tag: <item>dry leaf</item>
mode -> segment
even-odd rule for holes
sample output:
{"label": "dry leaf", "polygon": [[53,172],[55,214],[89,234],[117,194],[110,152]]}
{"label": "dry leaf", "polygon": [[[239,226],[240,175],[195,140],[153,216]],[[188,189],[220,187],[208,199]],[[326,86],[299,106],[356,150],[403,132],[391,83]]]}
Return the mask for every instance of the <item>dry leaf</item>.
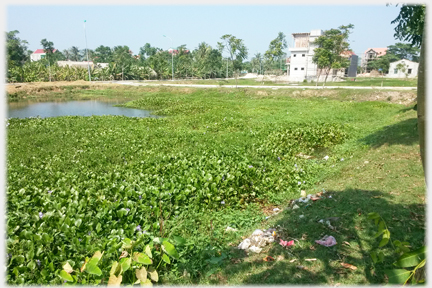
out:
{"label": "dry leaf", "polygon": [[242,260],[237,258],[232,258],[231,261],[233,264],[237,264],[242,262]]}
{"label": "dry leaf", "polygon": [[119,259],[126,257],[129,255],[127,251],[123,251],[120,256]]}
{"label": "dry leaf", "polygon": [[358,268],[356,266],[346,263],[341,263],[342,266],[346,268],[348,268],[352,270],[356,270]]}
{"label": "dry leaf", "polygon": [[64,270],[69,274],[73,272],[74,271],[73,269],[67,261],[66,263],[63,267]]}
{"label": "dry leaf", "polygon": [[292,263],[295,262],[297,259],[293,259],[288,262]]}
{"label": "dry leaf", "polygon": [[142,269],[136,269],[136,275],[137,279],[138,279],[143,282],[145,282],[147,279],[147,272],[145,267],[140,268]]}
{"label": "dry leaf", "polygon": [[83,272],[85,268],[88,261],[88,259],[85,259],[85,262],[81,268],[80,271]]}
{"label": "dry leaf", "polygon": [[108,286],[120,286],[120,285],[122,281],[122,275],[119,275],[119,277],[114,276],[116,275],[112,275],[109,277]]}
{"label": "dry leaf", "polygon": [[334,286],[336,287],[340,285],[340,283],[338,283]]}
{"label": "dry leaf", "polygon": [[349,246],[351,246],[349,242],[345,241],[343,241],[343,244],[345,244]]}
{"label": "dry leaf", "polygon": [[283,255],[279,255],[278,257],[277,255],[277,261],[281,261],[285,259]]}
{"label": "dry leaf", "polygon": [[305,259],[305,261],[316,261],[318,259],[315,258],[311,258],[313,259]]}
{"label": "dry leaf", "polygon": [[310,249],[311,250],[316,250],[315,246],[311,246]]}
{"label": "dry leaf", "polygon": [[271,262],[275,260],[272,256],[267,256],[262,259],[267,262]]}
{"label": "dry leaf", "polygon": [[295,266],[299,269],[306,270],[308,270],[308,268],[304,266]]}

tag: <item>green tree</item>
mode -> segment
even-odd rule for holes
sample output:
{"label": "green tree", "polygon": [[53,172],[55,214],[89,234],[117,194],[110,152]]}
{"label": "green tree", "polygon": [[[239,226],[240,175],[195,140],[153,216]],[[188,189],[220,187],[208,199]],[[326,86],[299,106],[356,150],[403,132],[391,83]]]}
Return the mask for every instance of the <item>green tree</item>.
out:
{"label": "green tree", "polygon": [[229,53],[229,57],[233,65],[234,72],[236,83],[237,87],[237,79],[238,71],[241,67],[242,61],[248,57],[248,51],[245,45],[243,40],[235,37],[235,36],[228,34],[224,34],[221,38],[223,42],[217,42],[219,53],[220,51],[221,55],[224,50]]}
{"label": "green tree", "polygon": [[17,34],[19,34],[19,30],[15,30],[6,33],[6,39],[7,59],[7,63],[8,67],[15,66],[22,66],[25,62],[29,60],[28,52],[27,48],[28,42],[17,37]]}
{"label": "green tree", "polygon": [[413,61],[418,62],[419,58],[420,49],[417,47],[404,43],[395,43],[397,44],[388,46],[387,54],[392,54],[396,56],[399,60],[405,59]]}
{"label": "green tree", "polygon": [[73,46],[69,49],[70,55],[70,59],[73,61],[81,61],[81,57],[79,48],[75,46]]}
{"label": "green tree", "polygon": [[117,66],[121,67],[121,71],[122,79],[123,81],[124,79],[125,68],[129,68],[128,67],[132,62],[133,61],[132,54],[128,46],[115,46],[113,50],[113,59]]}
{"label": "green tree", "polygon": [[390,63],[400,60],[401,59],[393,54],[388,53],[384,55],[376,58],[371,61],[368,62],[367,67],[368,70],[377,70],[382,69],[382,72],[386,74],[389,72]]}
{"label": "green tree", "polygon": [[94,54],[94,60],[92,60],[96,63],[108,63],[113,61],[112,57],[113,53],[111,47],[101,45],[95,49]]}
{"label": "green tree", "polygon": [[158,51],[162,51],[162,49],[161,48],[153,47],[148,43],[147,43],[142,47],[140,49],[139,54],[141,59],[144,60],[149,57],[155,55]]}
{"label": "green tree", "polygon": [[[324,86],[331,69],[338,69],[345,68],[349,66],[349,60],[345,57],[342,56],[342,52],[349,50],[349,43],[347,42],[350,32],[350,30],[354,28],[354,25],[350,24],[346,26],[341,26],[336,29],[332,29],[325,31],[323,35],[316,38],[314,42],[318,47],[314,49],[314,54],[312,60],[317,66],[320,71],[324,71],[326,76],[323,85]],[[317,81],[318,83],[319,75]]]}
{"label": "green tree", "polygon": [[265,56],[270,65],[269,66],[274,69],[278,68],[282,70],[282,59],[285,54],[283,50],[286,49],[287,45],[286,39],[285,35],[281,32],[279,32],[277,37],[273,40],[271,41],[269,45],[269,49],[265,52]]}
{"label": "green tree", "polygon": [[390,23],[397,24],[394,35],[397,39],[410,42],[410,44],[417,47],[421,47],[420,52],[417,91],[417,108],[418,124],[420,144],[420,152],[422,161],[423,169],[425,168],[425,111],[426,71],[425,69],[426,49],[426,21],[425,13],[426,9],[426,5],[402,5],[399,15]]}

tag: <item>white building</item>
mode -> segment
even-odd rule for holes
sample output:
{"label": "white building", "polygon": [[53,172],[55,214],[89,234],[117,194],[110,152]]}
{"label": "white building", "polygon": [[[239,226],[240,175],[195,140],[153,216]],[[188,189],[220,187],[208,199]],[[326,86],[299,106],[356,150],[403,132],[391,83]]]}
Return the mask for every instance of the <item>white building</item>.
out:
{"label": "white building", "polygon": [[[33,52],[30,56],[31,61],[38,61],[45,58],[46,56],[46,52],[45,54],[44,49],[37,49],[37,50]],[[53,52],[56,52],[57,50],[58,49],[54,49]]]}
{"label": "white building", "polygon": [[[403,59],[398,61],[390,63],[389,72],[388,71],[387,77],[392,78],[406,78],[406,77],[410,78],[414,78],[417,76],[419,63],[414,62],[406,59]],[[401,69],[397,68],[398,64],[402,64],[403,68]]]}
{"label": "white building", "polygon": [[[318,46],[314,44],[315,39],[323,35],[323,30],[311,30],[311,33],[293,33],[294,46],[289,48],[291,54],[289,62],[287,66],[289,65],[289,80],[295,82],[301,82],[305,80],[310,81],[317,81],[318,71],[317,66],[312,60],[314,53],[314,49],[318,47]],[[348,51],[342,55],[349,58],[351,64],[349,68],[345,69],[331,70],[327,80],[330,81],[335,77],[345,77],[343,76],[355,77],[357,72],[357,66],[358,58],[353,52]],[[319,81],[324,81],[325,77],[321,72]]]}
{"label": "white building", "polygon": [[66,61],[57,61],[58,66],[63,67],[69,66],[70,67],[75,67],[88,68],[89,65],[92,69],[94,67],[94,63],[91,61],[88,62],[90,64],[87,64],[87,62],[88,61],[73,61],[70,60]]}

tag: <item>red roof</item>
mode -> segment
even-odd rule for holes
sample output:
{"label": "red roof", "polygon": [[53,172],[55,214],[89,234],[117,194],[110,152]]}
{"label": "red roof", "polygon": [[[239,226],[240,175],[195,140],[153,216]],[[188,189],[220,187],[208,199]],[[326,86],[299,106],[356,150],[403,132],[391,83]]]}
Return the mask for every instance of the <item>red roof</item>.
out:
{"label": "red roof", "polygon": [[[37,50],[32,53],[35,54],[44,54],[44,52],[45,54],[44,49],[37,49]],[[57,49],[54,49],[53,52],[57,51]]]}
{"label": "red roof", "polygon": [[365,51],[365,55],[369,50],[372,50],[376,52],[378,56],[382,56],[386,54],[386,50],[387,52],[388,48],[369,48]]}

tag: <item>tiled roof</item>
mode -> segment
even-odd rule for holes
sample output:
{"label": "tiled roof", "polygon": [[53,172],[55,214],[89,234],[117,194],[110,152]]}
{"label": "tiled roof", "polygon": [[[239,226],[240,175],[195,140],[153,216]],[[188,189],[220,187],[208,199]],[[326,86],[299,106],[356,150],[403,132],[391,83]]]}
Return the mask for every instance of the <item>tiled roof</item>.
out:
{"label": "tiled roof", "polygon": [[366,54],[368,51],[373,50],[377,53],[378,56],[382,56],[386,54],[386,50],[387,52],[388,48],[368,48],[364,53]]}
{"label": "tiled roof", "polygon": [[[32,53],[35,54],[44,54],[44,52],[45,54],[44,49],[37,49],[37,50]],[[57,50],[58,49],[54,49],[53,52],[56,52]]]}

